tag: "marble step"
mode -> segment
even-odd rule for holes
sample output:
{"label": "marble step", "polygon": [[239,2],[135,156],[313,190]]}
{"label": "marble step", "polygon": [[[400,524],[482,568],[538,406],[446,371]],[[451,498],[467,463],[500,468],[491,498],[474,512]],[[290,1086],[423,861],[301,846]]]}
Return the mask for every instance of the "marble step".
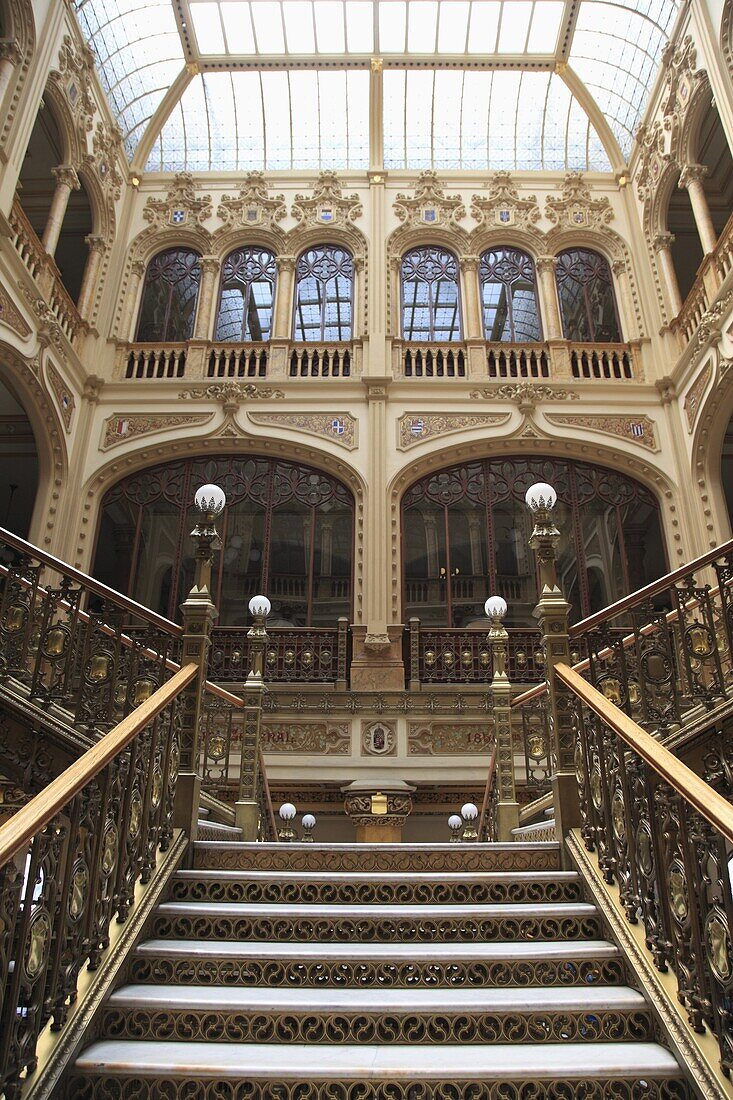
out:
{"label": "marble step", "polygon": [[448,941],[487,940],[491,941],[577,939],[598,938],[599,924],[595,906],[584,903],[553,903],[462,905],[312,905],[306,904],[261,906],[255,903],[164,902],[157,908],[154,920],[155,937],[311,941],[316,940],[354,942],[374,941],[431,942],[436,939]]}
{"label": "marble step", "polygon": [[227,842],[240,842],[242,835],[241,829],[237,827],[216,822],[200,817],[199,818],[197,824],[198,835],[203,841],[212,842],[222,841]]}
{"label": "marble step", "polygon": [[654,1038],[650,1013],[641,994],[625,986],[586,989],[473,989],[468,997],[462,989],[288,989],[129,985],[113,993],[104,1009],[100,1034],[107,1038],[230,1042],[313,1043],[442,1043],[453,1038],[462,1043],[636,1041]]}
{"label": "marble step", "polygon": [[604,940],[545,942],[478,943],[474,942],[449,944],[220,942],[213,940],[150,939],[139,945],[130,964],[130,977],[133,982],[321,988],[325,987],[392,988],[457,988],[552,986],[566,987],[624,983],[624,968],[618,947]]}
{"label": "marble step", "polygon": [[560,869],[560,848],[557,842],[498,843],[484,844],[471,843],[417,844],[330,844],[223,842],[200,840],[194,844],[194,867],[198,869],[227,870],[279,870],[335,872],[449,872],[468,873],[476,871],[547,871]]}
{"label": "marble step", "polygon": [[533,837],[537,836],[543,840],[547,840],[547,833],[555,829],[554,809],[552,815],[531,824],[522,826],[512,829],[512,835],[523,842],[526,838],[531,841]]}
{"label": "marble step", "polygon": [[369,874],[349,873],[300,872],[184,870],[178,872],[173,881],[170,896],[172,900],[244,902],[254,903],[403,904],[512,902],[517,903],[576,901],[580,899],[579,874],[571,871],[441,873],[373,872]]}
{"label": "marble step", "polygon": [[103,1040],[94,1043],[78,1057],[70,1078],[67,1096],[83,1095],[84,1100],[105,1100],[118,1095],[124,1082],[125,1095],[140,1100],[159,1100],[180,1095],[185,1084],[185,1096],[230,1096],[233,1083],[247,1082],[247,1097],[263,1100],[277,1095],[276,1086],[302,1085],[297,1094],[305,1100],[323,1100],[344,1082],[363,1083],[357,1092],[361,1100],[378,1100],[386,1083],[390,1084],[389,1097],[401,1100],[425,1095],[424,1084],[460,1100],[496,1100],[507,1095],[505,1083],[542,1082],[545,1089],[562,1088],[562,1097],[587,1097],[589,1078],[605,1097],[637,1095],[645,1100],[671,1100],[672,1096],[685,1096],[685,1088],[670,1092],[668,1082],[681,1080],[680,1070],[671,1053],[654,1042],[459,1045],[293,1044],[283,1048],[284,1057],[274,1057],[272,1044]]}

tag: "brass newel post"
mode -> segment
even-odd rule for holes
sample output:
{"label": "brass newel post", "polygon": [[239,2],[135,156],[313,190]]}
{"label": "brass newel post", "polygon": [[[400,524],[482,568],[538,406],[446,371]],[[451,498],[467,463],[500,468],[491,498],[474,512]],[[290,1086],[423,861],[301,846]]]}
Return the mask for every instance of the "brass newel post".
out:
{"label": "brass newel post", "polygon": [[199,514],[191,536],[195,542],[195,571],[194,584],[181,608],[183,617],[182,663],[195,662],[199,668],[199,674],[186,690],[183,703],[181,738],[181,760],[174,812],[174,825],[183,829],[192,840],[196,838],[201,786],[201,730],[204,687],[207,677],[208,660],[212,629],[218,614],[211,596],[211,575],[214,554],[221,546],[216,527],[216,519],[224,509],[226,498],[223,490],[214,485],[204,485],[195,493],[195,504]]}
{"label": "brass newel post", "polygon": [[534,612],[541,628],[547,681],[548,706],[553,762],[552,787],[557,838],[562,840],[571,829],[581,825],[578,787],[574,763],[575,741],[570,692],[555,676],[554,667],[561,662],[571,665],[568,630],[569,606],[558,584],[556,562],[560,534],[551,515],[558,496],[553,487],[539,482],[527,491],[526,501],[534,520],[534,528],[529,543],[538,560],[540,579],[540,598]]}
{"label": "brass newel post", "polygon": [[254,621],[247,635],[249,642],[250,668],[244,688],[244,720],[241,742],[240,773],[238,797],[235,806],[235,823],[242,831],[242,838],[246,841],[256,841],[258,834],[260,809],[258,797],[259,773],[259,751],[263,696],[265,688],[264,681],[265,652],[267,641],[266,620],[271,608],[270,601],[263,595],[253,597],[248,606]]}
{"label": "brass newel post", "polygon": [[519,826],[519,807],[516,797],[513,742],[511,716],[511,684],[507,674],[507,655],[508,633],[502,622],[507,611],[507,604],[501,596],[492,596],[485,602],[485,611],[491,622],[488,637],[493,663],[492,696],[496,749],[496,779],[498,795],[496,831],[496,841],[507,842],[513,839],[512,830]]}

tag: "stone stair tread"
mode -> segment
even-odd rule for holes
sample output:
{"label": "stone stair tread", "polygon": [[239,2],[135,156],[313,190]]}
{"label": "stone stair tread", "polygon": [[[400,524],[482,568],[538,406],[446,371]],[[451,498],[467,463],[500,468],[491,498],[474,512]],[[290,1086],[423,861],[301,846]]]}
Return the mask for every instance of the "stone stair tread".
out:
{"label": "stone stair tread", "polygon": [[235,836],[240,839],[242,835],[241,828],[205,819],[199,818],[197,822],[198,826],[205,829],[210,832],[214,832],[219,833],[223,836]]}
{"label": "stone stair tread", "polygon": [[[329,843],[323,844],[296,842],[288,842],[286,850],[300,850],[307,853],[315,851],[370,854],[374,853],[391,852],[420,854],[445,852],[453,854],[461,850],[461,846],[451,842],[440,843],[384,844]],[[492,853],[497,852],[511,852],[519,855],[528,851],[559,851],[560,846],[558,841],[542,841],[523,844],[520,849],[514,842],[500,842],[472,843],[463,845],[464,850]],[[239,841],[227,845],[226,851],[252,851],[279,856],[283,854],[284,847],[282,842]],[[218,847],[217,841],[195,841],[195,848],[204,850]]]}
{"label": "stone stair tread", "polygon": [[609,941],[600,940],[487,943],[451,943],[447,945],[383,943],[307,943],[266,941],[240,942],[210,940],[157,938],[145,941],[137,947],[137,954],[143,956],[249,958],[319,959],[357,962],[361,960],[412,961],[421,962],[433,960],[443,962],[472,960],[487,961],[553,960],[567,958],[617,958],[620,953],[618,947]]}
{"label": "stone stair tread", "polygon": [[554,817],[532,823],[532,824],[521,826],[511,829],[512,835],[522,837],[527,837],[537,832],[542,831],[554,826],[555,822]]}
{"label": "stone stair tread", "polygon": [[172,916],[188,915],[197,916],[258,918],[265,914],[269,920],[275,918],[326,919],[356,915],[357,919],[380,918],[426,919],[507,917],[528,918],[555,916],[566,918],[583,918],[595,915],[597,911],[595,905],[583,902],[452,904],[350,904],[270,903],[264,908],[261,903],[250,903],[207,901],[162,902],[156,911],[161,915]]}
{"label": "stone stair tread", "polygon": [[680,1077],[680,1069],[673,1056],[658,1044],[649,1042],[464,1045],[451,1044],[423,1045],[289,1044],[285,1056],[273,1056],[277,1048],[267,1044],[103,1040],[94,1043],[78,1056],[75,1069],[87,1074],[231,1079],[264,1078],[293,1081],[329,1078],[349,1079],[411,1077],[423,1080],[474,1078],[517,1080],[544,1078]]}
{"label": "stone stair tread", "polygon": [[465,990],[446,989],[284,988],[149,985],[130,984],[112,993],[108,1003],[112,1008],[191,1011],[216,1010],[235,1013],[266,1011],[288,1013],[318,1013],[323,1012],[364,1013],[393,1012],[406,1014],[424,1012],[478,1013],[487,1012],[511,1013],[569,1011],[596,1013],[604,1010],[629,1011],[644,1009],[645,1001],[641,994],[629,987],[549,987],[472,989],[468,998]]}
{"label": "stone stair tread", "polygon": [[578,871],[483,871],[465,873],[459,872],[438,872],[434,873],[382,871],[361,872],[290,871],[182,869],[176,872],[175,878],[188,881],[273,881],[300,882],[304,880],[315,883],[351,882],[468,883],[540,882],[549,884],[579,881]]}

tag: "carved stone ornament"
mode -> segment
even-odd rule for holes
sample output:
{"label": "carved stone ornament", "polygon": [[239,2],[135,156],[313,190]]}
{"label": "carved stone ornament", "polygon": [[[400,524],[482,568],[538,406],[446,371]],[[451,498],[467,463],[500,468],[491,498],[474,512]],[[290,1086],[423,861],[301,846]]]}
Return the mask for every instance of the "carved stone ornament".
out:
{"label": "carved stone ornament", "polygon": [[487,195],[473,195],[470,210],[471,215],[479,224],[480,228],[518,228],[525,231],[531,230],[541,217],[535,194],[521,198],[509,172],[496,172],[489,181]]}
{"label": "carved stone ornament", "polygon": [[217,209],[217,215],[224,224],[216,233],[217,237],[229,231],[261,227],[272,229],[288,215],[283,195],[269,196],[267,183],[264,174],[258,170],[245,174],[245,182],[237,197],[227,195],[223,196]]}
{"label": "carved stone ornament", "polygon": [[81,147],[85,149],[86,135],[93,127],[93,119],[97,109],[92,92],[92,76],[94,68],[94,54],[88,46],[77,47],[69,35],[65,35],[59,53],[58,69],[49,73],[48,82],[56,87],[72,113]]}
{"label": "carved stone ornament", "polygon": [[143,210],[143,218],[153,226],[160,229],[181,228],[201,224],[212,216],[211,195],[197,197],[192,173],[182,172],[177,173],[165,199],[149,197]]}
{"label": "carved stone ornament", "polygon": [[556,227],[576,230],[592,228],[597,229],[607,225],[614,219],[614,213],[608,197],[593,198],[590,190],[583,180],[582,172],[569,172],[564,179],[561,197],[548,196],[545,205],[545,215]]}
{"label": "carved stone ornament", "polygon": [[334,171],[324,171],[319,174],[311,195],[296,194],[291,210],[292,215],[300,226],[328,226],[345,227],[362,216],[363,208],[358,195],[344,196],[337,175]]}
{"label": "carved stone ornament", "polygon": [[122,147],[122,134],[120,129],[114,124],[109,125],[102,121],[97,126],[92,138],[93,155],[88,155],[83,159],[92,166],[113,201],[120,199],[122,181],[122,176],[118,168],[119,158]]}
{"label": "carved stone ornament", "polygon": [[322,722],[297,722],[263,723],[261,730],[261,742],[263,751],[277,753],[307,754],[332,756],[337,755],[349,755],[351,750],[351,738],[349,723],[338,724]]}
{"label": "carved stone ornament", "polygon": [[494,731],[492,722],[488,719],[486,723],[468,724],[425,722],[408,722],[408,755],[417,756],[475,754],[482,754],[488,751],[494,743]]}
{"label": "carved stone ornament", "polygon": [[538,402],[549,401],[579,400],[578,392],[529,382],[523,382],[506,384],[493,388],[488,387],[470,392],[469,397],[473,399],[484,399],[500,401],[511,401],[515,403],[521,408],[532,407]]}
{"label": "carved stone ornament", "polygon": [[394,725],[383,722],[362,722],[361,739],[361,747],[362,755],[384,756],[394,754],[397,746],[397,735]]}
{"label": "carved stone ornament", "polygon": [[160,414],[116,413],[104,420],[100,450],[107,450],[137,437],[182,427],[191,427],[205,424],[212,419],[213,414]]}
{"label": "carved stone ornament", "polygon": [[435,437],[459,431],[469,430],[473,428],[486,428],[507,423],[510,418],[509,413],[487,414],[465,414],[451,415],[420,413],[406,413],[398,420],[398,446],[400,450],[406,450]]}
{"label": "carved stone ornament", "polygon": [[692,432],[695,421],[702,397],[712,374],[712,365],[709,361],[700,373],[698,377],[688,391],[684,399],[683,407],[686,415],[688,426],[688,432]]}
{"label": "carved stone ornament", "polygon": [[248,413],[249,420],[256,425],[273,425],[291,429],[326,438],[351,451],[357,446],[358,430],[358,421],[347,412],[320,414],[296,413]]}
{"label": "carved stone ornament", "polygon": [[413,197],[402,193],[398,194],[393,206],[397,218],[406,227],[424,226],[444,228],[457,225],[467,212],[459,195],[447,196],[435,170],[425,170],[420,175]]}
{"label": "carved stone ornament", "polygon": [[662,64],[665,69],[665,86],[662,103],[662,113],[664,120],[664,129],[671,134],[672,149],[678,151],[683,128],[693,95],[700,85],[708,83],[707,73],[697,68],[697,54],[691,35],[686,35],[678,45],[670,41],[662,52]]}
{"label": "carved stone ornament", "polygon": [[244,384],[232,381],[184,390],[179,393],[179,399],[186,400],[217,400],[224,406],[224,412],[236,411],[242,403],[250,400],[267,399],[282,399],[286,396],[283,391],[265,387],[260,387],[252,383]]}
{"label": "carved stone ornament", "polygon": [[69,432],[75,408],[75,398],[57,370],[51,363],[47,363],[45,368],[49,386],[55,396],[66,431]]}
{"label": "carved stone ornament", "polygon": [[661,122],[657,120],[650,124],[643,124],[637,128],[636,135],[639,147],[639,165],[636,175],[636,183],[638,198],[645,203],[652,195],[663,175],[666,167],[673,159],[665,151],[665,137]]}
{"label": "carved stone ornament", "polygon": [[652,451],[659,451],[655,430],[655,422],[645,415],[636,416],[592,414],[555,414],[545,413],[548,422],[554,425],[580,428],[584,427],[599,432],[616,436]]}
{"label": "carved stone ornament", "polygon": [[0,324],[6,325],[19,335],[24,338],[30,335],[31,329],[12,301],[10,297],[3,287],[0,285]]}
{"label": "carved stone ornament", "polygon": [[34,287],[29,287],[24,280],[18,280],[18,287],[23,297],[35,316],[38,322],[37,332],[40,340],[47,346],[53,346],[65,360],[67,352],[67,339],[53,311],[46,301],[38,295]]}

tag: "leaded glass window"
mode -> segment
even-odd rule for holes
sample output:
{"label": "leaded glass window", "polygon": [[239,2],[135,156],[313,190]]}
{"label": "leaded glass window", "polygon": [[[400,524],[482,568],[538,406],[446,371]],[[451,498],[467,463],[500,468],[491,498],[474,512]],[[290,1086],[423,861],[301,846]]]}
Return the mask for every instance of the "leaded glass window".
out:
{"label": "leaded glass window", "polygon": [[568,250],[559,254],[556,261],[556,278],[565,339],[580,342],[618,342],[622,340],[614,294],[611,270],[606,259],[594,251],[579,248]]}
{"label": "leaded glass window", "polygon": [[354,271],[353,258],[346,249],[333,245],[320,245],[309,249],[300,256],[297,263],[293,333],[294,340],[308,342],[343,342],[352,340]]}
{"label": "leaded glass window", "polygon": [[405,341],[426,342],[446,342],[461,340],[461,326],[458,281],[458,266],[456,258],[452,253],[438,246],[425,246],[411,250],[403,256],[401,268],[402,303],[402,334]]}
{"label": "leaded glass window", "polygon": [[172,248],[160,253],[151,260],[148,266],[144,285],[136,339],[140,342],[184,342],[192,337],[201,273],[200,256],[192,250],[181,248]]}
{"label": "leaded glass window", "polygon": [[479,273],[481,290],[481,299],[485,337],[488,342],[516,342],[541,341],[542,333],[536,294],[534,263],[529,255],[517,249],[502,247],[487,251],[481,257]]}
{"label": "leaded glass window", "polygon": [[228,255],[223,268],[215,337],[217,341],[266,341],[270,339],[276,270],[275,255],[268,250],[255,247],[240,248]]}

